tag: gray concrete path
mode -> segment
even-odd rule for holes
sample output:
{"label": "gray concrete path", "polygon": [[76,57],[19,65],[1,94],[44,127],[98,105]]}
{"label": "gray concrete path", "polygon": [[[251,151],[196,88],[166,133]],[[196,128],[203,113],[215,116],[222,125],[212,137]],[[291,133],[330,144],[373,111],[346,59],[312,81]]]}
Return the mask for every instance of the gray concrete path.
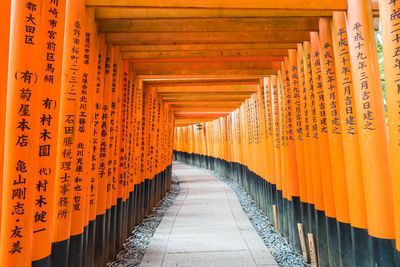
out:
{"label": "gray concrete path", "polygon": [[278,266],[268,250],[243,211],[237,197],[230,187],[213,176],[198,169],[177,162],[173,167],[173,172],[178,178],[181,187],[181,191],[174,203],[168,210],[156,231],[141,263],[140,267],[157,266],[242,266]]}

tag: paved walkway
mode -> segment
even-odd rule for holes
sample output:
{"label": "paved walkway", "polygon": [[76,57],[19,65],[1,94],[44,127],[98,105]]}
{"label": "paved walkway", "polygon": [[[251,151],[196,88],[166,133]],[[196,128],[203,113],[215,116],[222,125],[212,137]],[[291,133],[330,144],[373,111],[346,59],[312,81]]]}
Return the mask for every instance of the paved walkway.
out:
{"label": "paved walkway", "polygon": [[268,250],[243,211],[235,194],[230,187],[213,176],[193,167],[177,163],[173,167],[173,172],[179,179],[181,191],[174,203],[168,210],[156,231],[141,263],[140,267],[155,266],[232,266],[278,266]]}

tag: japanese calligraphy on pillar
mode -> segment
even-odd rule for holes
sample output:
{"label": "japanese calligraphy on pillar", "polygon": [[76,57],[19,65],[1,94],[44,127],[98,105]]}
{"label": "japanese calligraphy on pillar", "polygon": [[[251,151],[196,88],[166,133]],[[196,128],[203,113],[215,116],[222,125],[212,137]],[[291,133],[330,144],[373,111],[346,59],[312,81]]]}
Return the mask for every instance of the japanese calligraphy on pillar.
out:
{"label": "japanese calligraphy on pillar", "polygon": [[323,89],[323,85],[321,68],[320,53],[317,49],[312,55],[311,54],[312,60],[313,70],[315,69],[315,72],[313,71],[313,75],[315,75],[314,82],[313,84],[315,89],[315,96],[317,100],[316,103],[316,112],[318,112],[319,123],[320,129],[319,128],[320,133],[328,133],[327,122],[325,106],[325,99]]}
{"label": "japanese calligraphy on pillar", "polygon": [[[394,0],[379,0],[379,7],[381,25],[383,53],[384,61],[384,70],[388,118],[390,150],[392,175],[394,192],[395,192],[394,196],[395,218],[399,218],[400,214],[400,193],[396,189],[400,188],[400,167],[396,162],[400,154],[400,118],[399,114],[400,106],[399,107],[400,99],[400,1]],[[399,252],[400,250],[400,221],[396,220],[396,247]]]}
{"label": "japanese calligraphy on pillar", "polygon": [[66,30],[65,34],[66,42],[64,47],[63,72],[67,74],[62,76],[62,80],[60,104],[60,117],[58,133],[58,143],[57,152],[55,200],[56,204],[54,217],[56,221],[56,225],[53,232],[53,241],[62,241],[69,238],[71,217],[73,188],[76,161],[75,161],[77,124],[77,114],[76,110],[79,100],[77,97],[79,93],[82,76],[80,63],[82,55],[81,47],[82,37],[82,25],[79,17],[82,11],[82,6],[78,3],[69,3],[66,10],[74,10],[74,15],[66,17]]}
{"label": "japanese calligraphy on pillar", "polygon": [[349,58],[349,54],[347,38],[347,33],[344,28],[340,28],[337,32],[334,32],[336,42],[339,49],[338,54],[337,52],[338,57],[336,61],[338,66],[336,67],[340,69],[340,74],[344,77],[342,81],[340,81],[344,88],[343,95],[344,93],[345,113],[341,114],[344,117],[345,133],[353,135],[357,133],[356,126],[356,120],[354,107],[352,86],[351,67]]}
{"label": "japanese calligraphy on pillar", "polygon": [[57,141],[58,133],[59,109],[63,49],[64,35],[65,9],[65,1],[45,0],[42,7],[46,12],[43,16],[44,36],[43,43],[45,60],[43,66],[42,77],[38,77],[41,82],[41,98],[40,117],[37,123],[40,125],[39,144],[39,166],[35,184],[36,193],[35,198],[35,209],[33,218],[34,222],[33,233],[33,241],[36,245],[32,249],[32,260],[38,260],[49,255],[51,251],[51,237],[50,226],[52,222],[52,214],[54,199],[54,187]]}
{"label": "japanese calligraphy on pillar", "polygon": [[357,108],[357,118],[358,134],[360,142],[360,148],[362,164],[362,171],[365,191],[368,226],[368,231],[371,236],[390,239],[394,239],[394,211],[393,202],[392,182],[389,165],[389,153],[387,127],[385,113],[375,38],[373,28],[371,10],[368,2],[356,0],[348,0],[347,27],[348,43],[349,47],[354,91],[355,105]]}
{"label": "japanese calligraphy on pillar", "polygon": [[2,203],[0,254],[0,266],[26,266],[31,264],[32,225],[33,221],[35,185],[35,179],[37,175],[38,159],[38,137],[39,129],[37,121],[39,117],[40,105],[39,90],[42,68],[41,40],[43,29],[41,25],[40,1],[30,0],[32,1],[17,1],[13,3],[11,13],[11,23],[13,31],[10,41],[10,49],[9,72],[7,90],[7,99],[4,150],[4,161]]}
{"label": "japanese calligraphy on pillar", "polygon": [[370,64],[367,56],[364,52],[364,45],[365,39],[361,30],[362,25],[359,21],[350,26],[353,33],[352,48],[356,54],[356,67],[360,73],[358,78],[353,81],[355,83],[359,83],[361,90],[361,102],[363,111],[362,112],[363,116],[360,122],[364,130],[370,131],[374,131],[376,129],[374,112],[371,107],[371,103],[370,99],[371,89],[369,85],[368,77],[367,73],[364,69]]}
{"label": "japanese calligraphy on pillar", "polygon": [[90,220],[94,220],[96,216],[96,208],[98,180],[97,178],[100,161],[99,157],[100,155],[101,130],[102,114],[102,104],[104,84],[104,76],[105,54],[105,50],[104,35],[99,35],[98,38],[97,49],[98,49],[95,60],[97,65],[95,74],[96,76],[94,92],[95,90],[95,99],[94,108],[92,112],[93,121],[92,130],[91,155],[91,165],[90,169],[91,173],[90,179],[88,196],[89,198],[89,206],[90,212],[89,216]]}
{"label": "japanese calligraphy on pillar", "polygon": [[86,191],[89,177],[88,178],[89,164],[87,160],[89,156],[89,134],[90,110],[91,100],[89,94],[91,84],[92,74],[90,66],[92,61],[91,54],[91,40],[92,36],[87,23],[82,25],[79,47],[81,54],[79,63],[81,70],[81,76],[79,81],[78,79],[77,98],[76,131],[75,136],[76,140],[75,145],[75,156],[73,157],[75,161],[75,169],[72,192],[72,214],[71,235],[76,235],[82,233],[83,229]]}

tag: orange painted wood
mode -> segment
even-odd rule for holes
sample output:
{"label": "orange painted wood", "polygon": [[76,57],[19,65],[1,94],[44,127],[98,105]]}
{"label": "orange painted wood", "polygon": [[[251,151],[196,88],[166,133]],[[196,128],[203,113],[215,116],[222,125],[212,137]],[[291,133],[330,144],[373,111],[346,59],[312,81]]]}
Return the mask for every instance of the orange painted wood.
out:
{"label": "orange painted wood", "polygon": [[[299,180],[300,200],[305,203],[309,203],[308,200],[307,183],[313,180],[312,174],[311,149],[311,126],[309,115],[311,111],[308,102],[307,90],[306,85],[306,78],[304,66],[303,49],[303,44],[298,44],[296,52],[297,52],[296,58],[297,60],[298,80],[298,84],[300,96],[300,104],[301,120],[303,128],[304,158],[304,174],[305,176],[302,182]],[[298,158],[302,156],[299,154]]]}
{"label": "orange painted wood", "polygon": [[144,0],[132,2],[128,0],[87,0],[86,2],[87,6],[100,7],[152,7],[175,8],[181,7],[182,8],[242,8],[247,9],[251,8],[255,9],[259,8],[266,9],[287,9],[291,10],[296,9],[316,9],[320,10],[324,9],[331,10],[341,10],[346,9],[347,5],[346,1],[342,0],[324,0],[326,1],[316,0],[312,1],[300,0],[295,2],[288,0],[282,0],[278,2],[273,2],[266,0],[262,0],[245,3],[239,0],[227,1],[228,0],[188,1],[184,2],[175,0],[155,0],[150,3]]}
{"label": "orange painted wood", "polygon": [[345,166],[343,151],[342,134],[341,126],[342,122],[339,108],[337,87],[336,82],[336,77],[335,60],[333,50],[331,26],[331,22],[329,18],[320,18],[319,24],[320,28],[319,34],[321,71],[322,77],[322,82],[325,105],[330,156],[332,169],[333,187],[335,199],[336,215],[337,220],[344,223],[350,223],[348,197]]}
{"label": "orange painted wood", "polygon": [[91,175],[89,197],[89,220],[91,221],[95,219],[97,214],[97,202],[102,200],[98,200],[99,176],[99,171],[101,162],[100,157],[100,148],[102,139],[101,134],[102,130],[101,129],[103,110],[103,101],[105,69],[106,48],[105,39],[104,35],[100,34],[97,39],[96,48],[96,57],[92,60],[96,67],[96,76],[95,95],[94,99],[95,103],[95,107],[92,113],[93,115],[93,125],[92,134],[93,132],[92,152],[91,159],[92,157]]}
{"label": "orange painted wood", "polygon": [[274,138],[273,113],[272,109],[273,105],[272,102],[271,81],[272,77],[264,77],[263,80],[264,101],[266,122],[265,128],[266,127],[267,149],[267,156],[269,168],[268,167],[269,172],[267,177],[268,181],[275,185],[276,181],[276,172],[275,163],[274,142]]}
{"label": "orange painted wood", "polygon": [[363,0],[348,0],[349,6],[347,17],[349,47],[352,70],[355,100],[355,104],[358,111],[357,115],[363,176],[366,201],[367,215],[369,234],[374,237],[392,239],[395,237],[393,190],[389,160],[389,155],[388,136],[382,89],[379,72],[379,67],[371,12],[368,3]]}
{"label": "orange painted wood", "polygon": [[[400,154],[399,145],[400,135],[399,130],[400,122],[398,114],[399,111],[398,102],[400,98],[398,89],[400,85],[397,77],[399,77],[400,73],[398,69],[399,59],[397,42],[398,43],[397,34],[400,18],[392,15],[399,10],[400,3],[393,1],[386,2],[384,1],[379,1],[380,20],[382,24],[382,40],[384,63],[384,74],[385,80],[388,122],[390,149],[390,153],[393,189],[394,195],[395,218],[400,218],[400,166],[396,163]],[[400,250],[400,221],[395,219],[396,227],[396,247],[399,252]]]}
{"label": "orange painted wood", "polygon": [[[0,266],[27,266],[31,265],[32,249],[32,236],[35,187],[35,179],[38,170],[39,138],[39,125],[37,121],[39,117],[40,109],[39,81],[42,77],[43,71],[42,67],[43,57],[41,44],[43,39],[42,30],[34,24],[42,19],[38,9],[34,10],[21,1],[13,1],[11,12],[10,44],[7,83],[5,118],[4,137],[4,164],[3,169],[0,250]],[[32,0],[31,3],[40,9],[41,2]],[[26,20],[31,14],[34,19]],[[1,90],[5,89],[3,79]],[[1,70],[5,71],[3,65]]]}
{"label": "orange painted wood", "polygon": [[[41,22],[44,27],[41,56],[46,60],[42,62],[41,70],[43,77],[39,80],[40,86],[40,118],[35,122],[39,124],[39,147],[43,150],[48,148],[48,154],[41,156],[39,161],[38,170],[35,181],[36,186],[35,195],[35,199],[36,203],[34,211],[33,239],[32,254],[32,261],[40,260],[50,255],[51,250],[53,219],[53,211],[56,204],[54,196],[54,192],[56,173],[55,169],[58,138],[59,121],[61,76],[62,72],[65,16],[66,1],[59,1],[57,4],[52,1],[42,1],[43,5],[42,8],[46,11],[41,18]],[[58,12],[57,16],[48,10],[56,8]],[[54,38],[48,32],[57,32]],[[53,46],[48,46],[49,41],[55,44]],[[57,23],[53,24],[54,19]]]}
{"label": "orange painted wood", "polygon": [[347,184],[349,200],[350,222],[354,227],[366,229],[367,225],[364,188],[362,172],[357,120],[356,114],[357,110],[354,101],[354,96],[353,81],[351,73],[350,57],[349,53],[347,33],[347,29],[344,12],[334,12],[332,22],[332,30],[333,44],[335,59],[335,64],[337,81],[338,99],[340,109],[342,124],[343,151],[346,169]]}
{"label": "orange painted wood", "polygon": [[249,18],[194,18],[184,19],[180,18],[160,19],[154,19],[150,20],[146,19],[136,19],[104,20],[99,20],[99,32],[111,33],[112,32],[130,32],[134,33],[139,32],[200,32],[204,31],[211,32],[252,32],[280,30],[284,31],[293,30],[305,30],[307,31],[318,30],[318,20],[314,17],[271,17],[259,18],[255,17]]}
{"label": "orange painted wood", "polygon": [[[11,0],[6,0],[8,1],[4,1],[3,7],[0,12],[1,23],[0,24],[0,33],[4,38],[5,42],[2,42],[0,48],[1,53],[0,76],[0,115],[0,129],[5,129],[5,121],[7,94],[8,68],[10,30],[11,8]],[[0,200],[2,197],[3,172],[4,148],[4,143],[5,131],[0,131]],[[1,200],[0,201],[0,222],[1,220]]]}
{"label": "orange painted wood", "polygon": [[292,117],[293,137],[295,144],[295,149],[296,157],[293,157],[293,160],[296,160],[297,174],[297,180],[295,176],[292,179],[292,192],[293,196],[297,196],[301,197],[305,192],[300,190],[300,185],[305,184],[305,175],[304,138],[305,140],[304,131],[304,127],[302,118],[301,107],[301,98],[299,80],[299,73],[297,63],[297,50],[293,49],[289,50],[288,63],[288,76],[290,83],[291,90],[292,108]]}
{"label": "orange painted wood", "polygon": [[281,141],[281,137],[279,129],[280,129],[279,108],[278,92],[277,81],[277,75],[272,75],[270,81],[271,106],[272,119],[273,123],[273,137],[275,165],[275,184],[278,186],[281,182],[281,169],[282,167],[280,158]]}

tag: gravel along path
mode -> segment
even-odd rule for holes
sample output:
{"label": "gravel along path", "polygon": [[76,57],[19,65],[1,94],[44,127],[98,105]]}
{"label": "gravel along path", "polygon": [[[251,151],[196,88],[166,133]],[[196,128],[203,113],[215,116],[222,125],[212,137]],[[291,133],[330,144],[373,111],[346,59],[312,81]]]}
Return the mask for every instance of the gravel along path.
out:
{"label": "gravel along path", "polygon": [[152,213],[138,225],[135,228],[132,232],[132,234],[126,241],[123,246],[125,248],[120,252],[119,252],[116,258],[113,262],[108,263],[107,266],[114,267],[132,267],[139,266],[144,256],[146,249],[150,242],[152,237],[163,218],[168,209],[173,203],[180,192],[180,188],[177,177],[172,173],[172,183],[171,188],[167,196],[163,198],[159,205],[155,207]]}

